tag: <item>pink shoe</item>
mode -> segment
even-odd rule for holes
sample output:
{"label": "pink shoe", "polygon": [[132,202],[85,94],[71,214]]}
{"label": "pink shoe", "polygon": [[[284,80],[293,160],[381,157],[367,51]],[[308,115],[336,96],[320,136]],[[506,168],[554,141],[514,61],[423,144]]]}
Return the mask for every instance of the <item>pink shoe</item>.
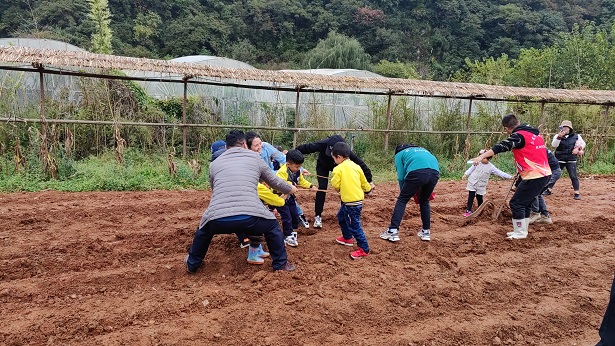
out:
{"label": "pink shoe", "polygon": [[357,259],[363,257],[367,257],[368,255],[362,248],[358,248],[358,249],[352,252],[350,252],[350,257],[353,259]]}
{"label": "pink shoe", "polygon": [[354,245],[352,239],[346,239],[342,236],[335,239],[337,243],[341,244],[342,245],[349,246],[353,246]]}
{"label": "pink shoe", "polygon": [[471,215],[473,213],[470,211],[466,211],[463,215],[463,217],[467,217]]}

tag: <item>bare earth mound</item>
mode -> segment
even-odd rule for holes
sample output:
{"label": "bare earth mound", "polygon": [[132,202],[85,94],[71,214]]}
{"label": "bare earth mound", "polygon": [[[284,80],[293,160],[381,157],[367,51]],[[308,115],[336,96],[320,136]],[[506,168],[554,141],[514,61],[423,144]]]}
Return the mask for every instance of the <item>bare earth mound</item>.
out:
{"label": "bare earth mound", "polygon": [[[372,196],[366,199],[363,211],[363,223],[373,253],[364,260],[352,261],[348,255],[351,248],[335,244],[334,238],[341,235],[335,217],[339,203],[336,194],[328,194],[322,231],[300,229],[300,247],[288,249],[290,260],[299,266],[295,273],[272,273],[269,259],[263,267],[246,264],[247,251],[238,247],[234,235],[216,235],[204,264],[195,275],[186,275],[183,260],[201,215],[209,201],[210,191],[164,191],[117,193],[67,193],[53,192],[2,194],[0,202],[0,345],[214,345],[493,345],[593,345],[598,339],[597,330],[607,303],[613,272],[613,249],[615,242],[615,177],[589,178],[581,179],[582,201],[573,201],[569,180],[563,177],[547,202],[555,224],[530,227],[528,240],[506,241],[505,234],[511,227],[507,208],[496,222],[491,220],[491,209],[467,223],[461,216],[467,196],[464,182],[441,182],[436,188],[436,198],[432,203],[432,242],[421,242],[415,232],[421,227],[417,206],[410,202],[402,226],[400,243],[388,243],[377,236],[387,226],[398,191],[396,184],[379,185]],[[486,198],[499,207],[510,183],[506,181],[491,182]],[[312,216],[314,195],[303,193],[298,198],[307,215]]]}

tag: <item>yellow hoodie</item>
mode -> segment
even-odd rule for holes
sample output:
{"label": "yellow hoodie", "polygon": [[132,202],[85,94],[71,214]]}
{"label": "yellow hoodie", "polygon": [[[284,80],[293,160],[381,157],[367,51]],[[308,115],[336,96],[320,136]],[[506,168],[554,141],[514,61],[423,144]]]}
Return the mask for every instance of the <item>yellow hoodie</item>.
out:
{"label": "yellow hoodie", "polygon": [[335,167],[332,172],[331,184],[336,190],[340,191],[340,196],[343,203],[361,202],[364,198],[364,192],[368,192],[371,191],[371,186],[368,182],[363,171],[359,165],[348,159],[346,159]]}
{"label": "yellow hoodie", "polygon": [[[276,174],[278,177],[284,180],[289,184],[293,185],[290,179],[289,178],[288,169],[286,163],[279,168],[279,169]],[[299,173],[298,171],[298,181],[297,185],[303,188],[308,189],[312,187],[312,184],[304,178],[300,171]]]}
{"label": "yellow hoodie", "polygon": [[269,188],[262,183],[258,183],[257,189],[259,198],[264,204],[277,207],[281,207],[285,204],[285,200],[280,197],[280,196],[276,194]]}

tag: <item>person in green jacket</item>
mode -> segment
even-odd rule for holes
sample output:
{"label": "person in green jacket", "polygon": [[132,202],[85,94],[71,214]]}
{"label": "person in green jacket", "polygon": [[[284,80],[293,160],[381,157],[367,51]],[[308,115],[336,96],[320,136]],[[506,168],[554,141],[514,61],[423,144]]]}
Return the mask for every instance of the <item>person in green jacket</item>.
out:
{"label": "person in green jacket", "polygon": [[395,152],[395,164],[398,180],[400,187],[400,193],[397,199],[391,219],[390,225],[385,231],[380,234],[381,238],[393,242],[400,241],[398,230],[408,202],[415,194],[419,194],[418,198],[422,223],[422,228],[417,234],[421,240],[430,241],[430,198],[439,179],[440,173],[437,159],[426,149],[413,144],[401,144],[396,147]]}

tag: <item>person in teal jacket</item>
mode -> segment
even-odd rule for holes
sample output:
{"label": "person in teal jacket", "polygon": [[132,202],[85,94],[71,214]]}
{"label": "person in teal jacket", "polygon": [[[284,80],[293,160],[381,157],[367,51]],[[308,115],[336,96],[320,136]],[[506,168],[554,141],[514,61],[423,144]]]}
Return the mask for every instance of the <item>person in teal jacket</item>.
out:
{"label": "person in teal jacket", "polygon": [[400,241],[398,230],[404,214],[407,203],[415,194],[419,193],[419,198],[420,212],[422,223],[422,228],[417,234],[423,241],[430,241],[430,198],[439,179],[440,173],[437,159],[426,149],[413,144],[401,144],[396,147],[395,152],[395,164],[398,180],[400,187],[400,193],[397,199],[391,219],[390,225],[385,231],[380,234],[381,238],[393,242]]}

